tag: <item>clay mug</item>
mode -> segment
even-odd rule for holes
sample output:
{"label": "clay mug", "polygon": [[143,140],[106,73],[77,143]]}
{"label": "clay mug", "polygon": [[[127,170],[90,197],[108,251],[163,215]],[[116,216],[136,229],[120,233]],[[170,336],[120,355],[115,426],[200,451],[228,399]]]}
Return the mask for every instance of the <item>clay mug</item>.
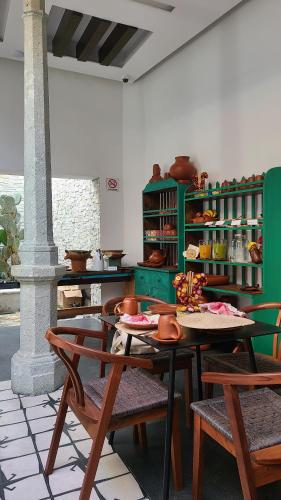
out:
{"label": "clay mug", "polygon": [[132,296],[127,296],[122,300],[124,301],[117,303],[114,309],[114,314],[128,314],[133,316],[138,314],[138,303],[136,297]]}
{"label": "clay mug", "polygon": [[182,336],[181,328],[174,315],[161,315],[159,319],[158,326],[158,334],[159,338],[163,339],[172,340],[179,340]]}

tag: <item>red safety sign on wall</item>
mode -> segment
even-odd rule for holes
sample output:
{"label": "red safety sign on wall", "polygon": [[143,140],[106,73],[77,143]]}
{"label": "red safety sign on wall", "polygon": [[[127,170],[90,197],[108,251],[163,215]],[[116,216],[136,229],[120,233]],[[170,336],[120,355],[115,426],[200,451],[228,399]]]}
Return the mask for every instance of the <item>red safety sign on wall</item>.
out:
{"label": "red safety sign on wall", "polygon": [[106,186],[107,190],[119,191],[119,179],[115,178],[107,178],[106,181]]}

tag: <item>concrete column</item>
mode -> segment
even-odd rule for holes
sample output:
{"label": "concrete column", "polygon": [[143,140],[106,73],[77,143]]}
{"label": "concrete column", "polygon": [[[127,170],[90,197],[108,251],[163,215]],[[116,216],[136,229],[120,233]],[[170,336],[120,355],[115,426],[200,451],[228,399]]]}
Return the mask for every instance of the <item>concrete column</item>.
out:
{"label": "concrete column", "polygon": [[24,180],[25,202],[24,227],[25,235],[21,250],[21,265],[13,267],[12,272],[21,284],[20,310],[21,314],[20,349],[12,358],[12,387],[15,392],[36,395],[53,391],[63,383],[64,369],[60,361],[53,352],[44,337],[47,327],[56,325],[57,317],[57,279],[64,271],[64,266],[59,266],[57,250],[53,242],[50,143],[48,79],[45,0],[24,0],[24,50],[25,60],[24,77],[25,99],[24,122]]}

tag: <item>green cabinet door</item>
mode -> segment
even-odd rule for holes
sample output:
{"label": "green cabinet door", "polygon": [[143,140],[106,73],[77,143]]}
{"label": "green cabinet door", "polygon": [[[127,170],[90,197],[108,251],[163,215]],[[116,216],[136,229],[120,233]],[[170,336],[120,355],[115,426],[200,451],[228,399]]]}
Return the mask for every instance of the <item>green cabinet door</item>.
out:
{"label": "green cabinet door", "polygon": [[158,268],[160,269],[150,268],[143,268],[139,267],[135,269],[135,293],[138,295],[147,295],[154,298],[158,298],[165,301],[169,303],[176,303],[176,295],[174,287],[172,286],[172,282],[177,272],[178,271],[174,271]]}

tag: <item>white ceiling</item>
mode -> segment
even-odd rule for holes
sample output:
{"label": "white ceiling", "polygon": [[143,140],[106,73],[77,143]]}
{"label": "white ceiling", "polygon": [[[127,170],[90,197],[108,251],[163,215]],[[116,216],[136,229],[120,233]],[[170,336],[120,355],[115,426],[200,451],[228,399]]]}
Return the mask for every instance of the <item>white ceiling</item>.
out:
{"label": "white ceiling", "polygon": [[[244,0],[161,0],[161,3],[171,5],[176,8],[171,12],[162,10],[130,0],[46,0],[46,10],[48,14],[53,4],[60,7],[78,11],[82,13],[141,28],[153,32],[144,43],[128,61],[123,68],[108,66],[108,67],[92,62],[82,62],[69,57],[58,58],[49,53],[49,66],[62,69],[121,81],[124,75],[128,75],[131,81],[136,80],[184,44],[238,4]],[[11,0],[3,43],[0,43],[0,57],[12,59],[22,59],[23,43],[22,0]]]}

